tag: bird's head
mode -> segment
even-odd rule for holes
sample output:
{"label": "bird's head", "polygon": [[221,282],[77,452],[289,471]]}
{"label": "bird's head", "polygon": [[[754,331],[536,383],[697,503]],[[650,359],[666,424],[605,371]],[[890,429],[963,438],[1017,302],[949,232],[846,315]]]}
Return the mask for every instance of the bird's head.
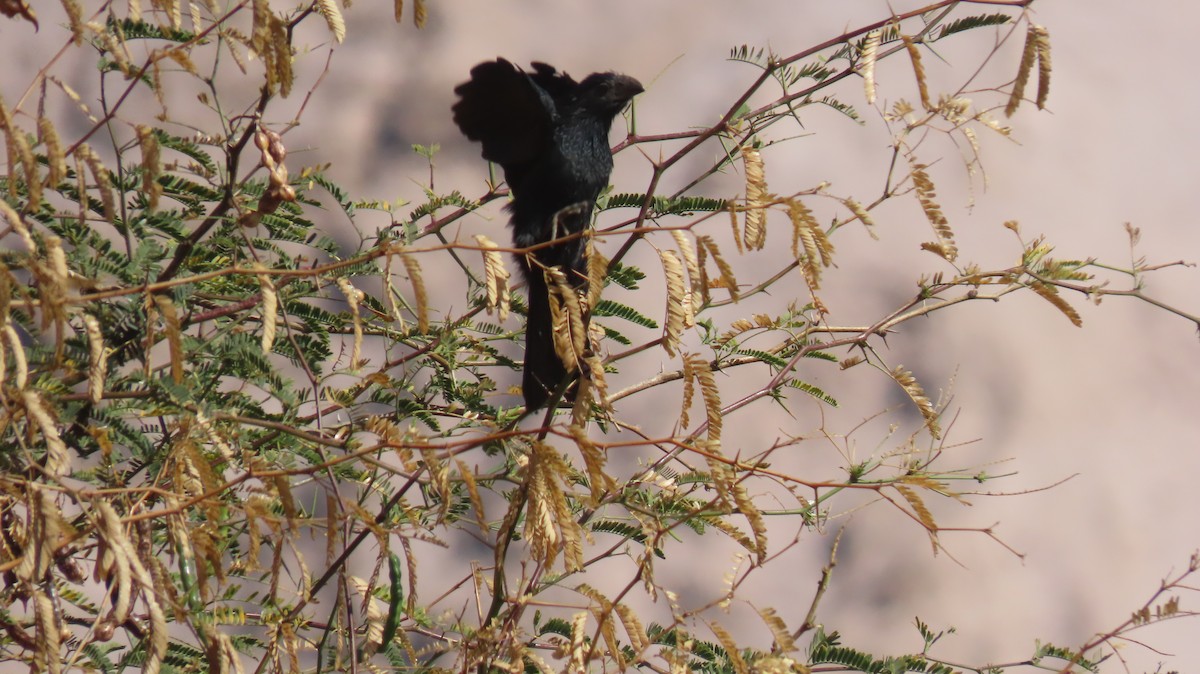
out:
{"label": "bird's head", "polygon": [[590,74],[578,85],[575,98],[577,105],[595,114],[604,115],[610,118],[621,112],[634,96],[643,92],[644,88],[638,80],[628,76],[611,72]]}

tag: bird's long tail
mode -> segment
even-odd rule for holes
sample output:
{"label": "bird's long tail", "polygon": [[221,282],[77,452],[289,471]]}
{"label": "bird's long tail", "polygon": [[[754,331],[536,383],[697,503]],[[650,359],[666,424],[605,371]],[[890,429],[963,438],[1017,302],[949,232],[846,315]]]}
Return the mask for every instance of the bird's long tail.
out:
{"label": "bird's long tail", "polygon": [[[550,239],[569,237],[565,240],[541,250],[523,261],[528,290],[529,305],[523,390],[527,411],[542,407],[565,379],[568,370],[556,351],[550,294],[546,274],[559,274],[565,292],[574,292],[586,288],[588,276],[586,244],[576,235],[587,227],[590,221],[593,204],[589,201],[581,201],[560,209],[551,217]],[[589,310],[583,309],[580,323],[574,323],[574,329],[582,329],[582,336],[585,351],[591,348],[588,339]],[[566,401],[574,401],[577,385],[573,381],[562,396]]]}
{"label": "bird's long tail", "polygon": [[[528,317],[523,382],[523,394],[527,410],[531,411],[543,406],[566,377],[567,371],[555,350],[549,295],[547,285],[540,273],[528,275]],[[563,396],[569,400],[573,398],[574,385]]]}

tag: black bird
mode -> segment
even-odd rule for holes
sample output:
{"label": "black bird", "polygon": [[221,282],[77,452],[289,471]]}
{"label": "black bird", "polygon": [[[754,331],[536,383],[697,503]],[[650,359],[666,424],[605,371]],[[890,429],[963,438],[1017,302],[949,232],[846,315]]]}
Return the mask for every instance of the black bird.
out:
{"label": "black bird", "polygon": [[565,241],[537,249],[519,259],[528,287],[528,315],[523,392],[527,410],[541,408],[570,371],[577,370],[575,362],[566,367],[555,352],[545,268],[560,267],[572,287],[581,288],[586,281],[586,243],[579,233],[589,225],[596,199],[608,183],[613,166],[608,137],[613,118],[644,88],[636,79],[612,72],[591,74],[580,82],[546,64],[534,62],[529,74],[503,58],[479,64],[470,70],[470,79],[454,89],[461,99],[452,107],[454,121],[469,140],[482,142],[482,157],[501,166],[513,199],[509,206],[515,246],[525,248],[568,237]]}

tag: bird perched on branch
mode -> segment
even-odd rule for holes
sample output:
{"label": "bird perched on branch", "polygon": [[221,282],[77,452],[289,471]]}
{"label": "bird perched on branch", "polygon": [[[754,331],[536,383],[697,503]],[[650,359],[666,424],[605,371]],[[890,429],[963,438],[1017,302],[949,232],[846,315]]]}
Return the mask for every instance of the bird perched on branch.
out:
{"label": "bird perched on branch", "polygon": [[580,234],[590,223],[596,199],[608,183],[613,165],[608,136],[613,119],[644,88],[636,79],[612,72],[591,74],[580,82],[544,63],[532,63],[532,72],[526,72],[505,59],[481,63],[470,70],[470,80],[454,88],[460,98],[452,108],[454,121],[468,139],[482,143],[482,157],[501,166],[513,199],[509,207],[515,245],[520,248],[536,247],[520,259],[528,289],[528,315],[523,392],[527,410],[540,408],[578,364],[566,363],[556,352],[551,316],[550,295],[547,273],[558,267],[570,288],[581,288],[587,279],[586,241]]}

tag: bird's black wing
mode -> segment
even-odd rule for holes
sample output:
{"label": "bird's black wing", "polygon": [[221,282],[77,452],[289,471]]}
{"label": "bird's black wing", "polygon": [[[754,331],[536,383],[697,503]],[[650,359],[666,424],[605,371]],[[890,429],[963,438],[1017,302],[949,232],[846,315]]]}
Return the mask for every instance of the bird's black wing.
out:
{"label": "bird's black wing", "polygon": [[452,107],[454,121],[467,138],[482,143],[482,157],[503,167],[510,188],[520,185],[529,165],[541,158],[551,140],[556,117],[554,97],[533,82],[530,76],[507,60],[498,59],[477,65],[470,71],[471,79],[454,89],[461,99]]}
{"label": "bird's black wing", "polygon": [[541,62],[532,62],[533,72],[528,77],[540,88],[550,96],[558,110],[569,104],[575,96],[579,85],[575,80],[565,73],[548,64]]}

